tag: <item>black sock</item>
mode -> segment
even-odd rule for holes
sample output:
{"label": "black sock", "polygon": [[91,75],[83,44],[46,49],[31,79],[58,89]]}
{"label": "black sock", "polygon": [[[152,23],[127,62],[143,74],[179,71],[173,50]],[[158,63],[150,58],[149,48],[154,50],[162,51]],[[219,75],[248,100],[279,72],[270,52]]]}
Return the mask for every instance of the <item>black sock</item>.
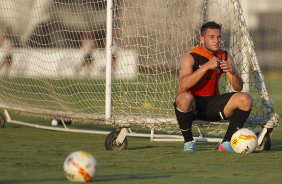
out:
{"label": "black sock", "polygon": [[241,128],[242,128],[250,113],[250,111],[246,111],[238,109],[235,109],[232,115],[228,118],[229,120],[229,125],[224,138],[222,142],[229,141],[231,140],[231,138],[235,131],[236,131]]}
{"label": "black sock", "polygon": [[184,142],[188,142],[194,140],[193,138],[192,131],[193,113],[193,111],[191,110],[187,112],[180,112],[175,106],[175,112],[178,123],[182,134],[184,138]]}

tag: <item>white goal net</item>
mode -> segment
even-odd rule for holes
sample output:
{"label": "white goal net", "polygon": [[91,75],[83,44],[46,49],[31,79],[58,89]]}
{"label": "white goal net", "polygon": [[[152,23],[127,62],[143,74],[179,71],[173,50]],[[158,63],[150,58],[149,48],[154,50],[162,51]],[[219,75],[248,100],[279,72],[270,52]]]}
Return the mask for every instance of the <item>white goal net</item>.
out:
{"label": "white goal net", "polygon": [[[114,124],[123,123],[130,123],[161,130],[169,131],[178,130],[172,105],[178,89],[178,66],[182,56],[187,51],[199,44],[199,29],[202,23],[209,20],[220,22],[223,26],[223,38],[222,47],[229,51],[234,57],[238,71],[245,81],[244,90],[252,96],[254,100],[253,108],[248,123],[255,126],[267,124],[272,127],[277,125],[277,117],[265,88],[264,81],[255,55],[253,43],[249,36],[240,5],[237,0],[116,0],[112,1],[113,6],[107,10],[107,0],[49,0],[45,1],[27,0],[1,0],[0,5],[1,40],[0,61],[0,108],[47,117],[73,119]],[[111,74],[110,93],[111,106],[107,107],[106,76]],[[112,47],[106,47],[107,28],[112,27],[111,35],[107,35],[112,38]],[[221,84],[221,92],[233,91],[222,77]],[[111,70],[107,69],[106,48],[110,48],[111,58]],[[111,25],[107,24],[107,16],[112,15]],[[110,119],[104,114],[110,107]]]}

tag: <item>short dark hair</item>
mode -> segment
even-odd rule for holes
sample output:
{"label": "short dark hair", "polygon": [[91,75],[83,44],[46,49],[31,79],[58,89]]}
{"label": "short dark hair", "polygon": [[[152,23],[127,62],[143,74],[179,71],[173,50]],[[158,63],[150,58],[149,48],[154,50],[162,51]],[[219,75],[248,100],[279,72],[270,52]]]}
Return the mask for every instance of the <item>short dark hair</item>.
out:
{"label": "short dark hair", "polygon": [[213,21],[208,22],[204,23],[201,27],[201,35],[202,37],[205,33],[207,29],[217,29],[221,30],[222,26],[222,25],[217,23]]}

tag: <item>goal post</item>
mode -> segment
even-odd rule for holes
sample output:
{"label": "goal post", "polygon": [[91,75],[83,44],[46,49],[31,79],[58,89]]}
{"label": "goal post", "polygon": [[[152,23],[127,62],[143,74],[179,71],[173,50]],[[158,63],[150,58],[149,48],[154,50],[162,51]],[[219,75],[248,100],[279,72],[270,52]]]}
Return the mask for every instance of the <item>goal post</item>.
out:
{"label": "goal post", "polygon": [[111,117],[111,106],[112,90],[111,86],[112,82],[112,57],[113,51],[112,53],[113,43],[113,0],[108,0],[107,3],[107,19],[106,26],[107,24],[106,31],[106,75],[106,80],[105,103],[105,119],[110,119]]}
{"label": "goal post", "polygon": [[[238,0],[143,0],[105,0],[79,1],[50,0],[43,3],[37,3],[30,1],[11,4],[10,0],[3,0],[1,4],[0,22],[4,25],[0,32],[0,36],[2,40],[11,41],[13,45],[10,49],[1,41],[0,57],[1,61],[0,76],[0,108],[10,110],[25,114],[37,116],[88,121],[94,123],[115,125],[128,124],[149,128],[155,131],[175,132],[180,133],[174,113],[173,104],[178,88],[178,73],[179,63],[183,54],[199,43],[199,29],[202,23],[209,20],[217,21],[223,25],[221,46],[233,56],[239,74],[244,76],[246,92],[254,98],[253,109],[246,125],[251,127],[262,126],[272,128],[278,125],[278,116],[275,112],[265,86],[263,76],[257,61],[253,43],[249,35],[240,4]],[[29,15],[28,8],[40,8],[28,21],[28,33],[23,31],[17,24],[22,24],[23,18],[28,19]],[[233,90],[223,76],[220,88],[221,93]],[[215,131],[211,127],[219,122],[199,122],[195,125],[207,124],[208,132]],[[17,16],[21,10],[25,10],[22,16]],[[7,61],[8,55],[12,58],[11,63]],[[7,33],[8,28],[13,31]]]}

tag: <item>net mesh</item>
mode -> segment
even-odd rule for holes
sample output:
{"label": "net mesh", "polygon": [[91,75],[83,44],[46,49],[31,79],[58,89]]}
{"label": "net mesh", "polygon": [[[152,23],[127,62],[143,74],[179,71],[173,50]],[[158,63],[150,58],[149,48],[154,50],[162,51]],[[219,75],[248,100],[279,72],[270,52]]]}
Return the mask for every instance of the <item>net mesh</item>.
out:
{"label": "net mesh", "polygon": [[[106,0],[54,0],[38,1],[2,0],[0,8],[0,17],[1,25],[0,78],[0,107],[45,117],[77,119],[111,124],[128,123],[135,124],[160,130],[173,131],[178,129],[175,119],[173,104],[178,88],[178,66],[182,56],[187,51],[199,44],[199,29],[202,23],[209,20],[217,21],[223,25],[221,46],[233,56],[237,69],[244,80],[244,91],[250,94],[254,99],[253,110],[248,122],[252,125],[267,124],[271,119],[272,125],[277,125],[277,117],[273,109],[264,86],[262,75],[256,62],[256,58],[251,41],[246,28],[241,8],[237,0],[177,0],[173,1],[165,0],[113,0],[113,9],[112,86],[112,119],[105,121],[105,83],[106,59],[105,48],[107,5]],[[221,85],[220,89],[221,93],[232,91],[224,76],[220,81]]]}

